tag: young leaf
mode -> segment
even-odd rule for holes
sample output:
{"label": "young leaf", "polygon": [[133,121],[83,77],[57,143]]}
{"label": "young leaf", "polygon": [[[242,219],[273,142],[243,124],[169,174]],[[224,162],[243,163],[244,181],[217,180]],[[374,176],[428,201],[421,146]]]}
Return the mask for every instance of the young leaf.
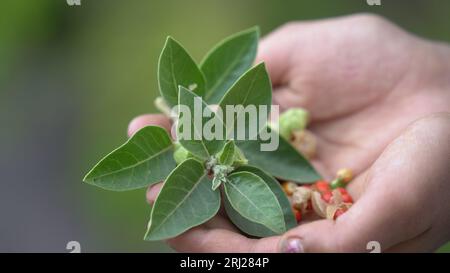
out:
{"label": "young leaf", "polygon": [[260,147],[263,142],[259,139],[254,141],[237,141],[236,144],[243,152],[248,160],[248,164],[255,166],[267,172],[276,177],[284,180],[288,180],[300,183],[311,183],[320,179],[321,177],[311,164],[294,148],[283,138],[279,136],[279,148],[273,151],[261,151]]}
{"label": "young leaf", "polygon": [[[272,92],[271,83],[267,72],[264,63],[260,63],[248,71],[229,89],[220,102],[219,105],[224,113],[226,112],[226,106],[244,106],[240,110],[235,108],[236,112],[231,117],[227,117],[228,115],[224,114],[224,122],[226,126],[227,136],[230,136],[230,133],[234,131],[235,134],[230,137],[237,139],[236,130],[240,130],[244,129],[249,138],[254,137],[258,132],[252,132],[255,134],[249,134],[250,122],[254,125],[256,124],[255,120],[250,120],[245,108],[248,106],[256,108],[257,119],[261,115],[267,115],[263,117],[266,118],[270,109],[272,98]],[[242,119],[244,116],[245,118],[244,128],[235,128],[240,124],[235,121]],[[267,106],[267,113],[260,113],[260,106]],[[257,128],[259,132],[265,124],[259,124],[261,128]]]}
{"label": "young leaf", "polygon": [[218,177],[220,176],[216,176],[213,178],[212,185],[212,190],[214,190],[215,191],[221,184],[226,182],[226,177],[222,176]]}
{"label": "young leaf", "polygon": [[219,163],[223,165],[232,165],[235,159],[235,146],[234,141],[230,140],[225,145],[220,155],[219,159]]}
{"label": "young leaf", "polygon": [[155,126],[148,126],[143,128],[136,133],[124,144],[106,156],[92,168],[84,178],[85,182],[110,190],[119,191],[131,190],[147,186],[165,179],[170,172],[176,166],[173,156],[173,146],[170,138],[165,129]]}
{"label": "young leaf", "polygon": [[194,159],[188,159],[176,167],[166,180],[153,206],[147,232],[145,236],[145,240],[160,240],[174,237],[195,226],[202,224],[211,218],[218,212],[220,205],[220,192],[211,190],[211,181],[208,177],[206,171],[201,163]]}
{"label": "young leaf", "polygon": [[202,71],[205,75],[207,88],[206,87],[205,100],[208,104],[217,104],[226,92],[242,74],[252,66],[256,55],[259,35],[259,28],[254,27],[231,36],[222,41],[213,48],[205,57],[200,66]]}
{"label": "young leaf", "polygon": [[212,183],[212,189],[215,190],[223,183],[225,183],[227,180],[227,176],[234,168],[230,166],[217,164],[219,165],[214,165],[212,169],[212,173],[214,177]]}
{"label": "young leaf", "polygon": [[[207,159],[219,152],[225,144],[224,131],[222,122],[208,107],[201,98],[189,90],[181,86],[180,85],[179,98],[179,104],[180,110],[179,117],[178,138],[180,144],[187,150],[193,154],[203,159]],[[215,124],[214,130],[222,130],[218,137],[211,137],[208,139],[204,134],[205,124]],[[211,117],[202,116],[199,123],[196,120],[194,115],[201,115],[205,111],[209,111]],[[183,117],[189,113],[185,113],[180,108],[187,105],[191,117]],[[181,127],[183,130],[189,130],[190,133],[180,132]]]}
{"label": "young leaf", "polygon": [[178,101],[178,93],[180,85],[190,89],[195,93],[200,96],[204,95],[205,89],[205,80],[203,74],[198,67],[193,59],[179,43],[172,38],[168,37],[159,59],[158,72],[158,78],[160,93],[170,107],[177,105]]}
{"label": "young leaf", "polygon": [[[269,187],[275,195],[282,209],[286,228],[284,232],[290,229],[295,227],[297,223],[294,215],[289,201],[286,195],[283,191],[278,181],[263,171],[255,167],[251,166],[243,166],[238,168],[235,172],[240,172],[244,171],[252,173],[260,177]],[[239,212],[234,209],[225,197],[224,203],[225,209],[228,215],[231,220],[239,229],[247,234],[258,237],[265,237],[272,236],[277,234],[263,225],[249,220],[239,214]]]}
{"label": "young leaf", "polygon": [[280,234],[286,231],[286,226],[282,209],[275,195],[269,186],[265,183],[263,179],[256,175],[246,171],[236,172],[228,176],[228,181],[224,185],[226,197],[231,205],[240,215],[249,220],[260,224],[266,227],[275,233]]}

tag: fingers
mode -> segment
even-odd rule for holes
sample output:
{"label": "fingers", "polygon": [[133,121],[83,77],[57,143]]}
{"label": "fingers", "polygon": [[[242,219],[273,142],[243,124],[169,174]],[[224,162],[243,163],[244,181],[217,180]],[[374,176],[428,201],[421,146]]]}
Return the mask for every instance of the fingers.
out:
{"label": "fingers", "polygon": [[192,229],[181,235],[175,238],[168,240],[168,242],[175,250],[183,252],[201,252],[225,253],[227,252],[256,253],[277,252],[277,247],[278,237],[271,237],[260,239],[250,239],[242,235],[232,231],[224,229],[208,229],[200,227]]}
{"label": "fingers", "polygon": [[163,186],[163,183],[161,182],[148,187],[146,193],[146,197],[147,201],[149,204],[153,204],[160,191],[162,186]]}
{"label": "fingers", "polygon": [[[240,234],[238,230],[225,218],[217,214],[215,217],[204,224],[193,228],[174,238],[167,240],[167,243],[174,249],[181,252],[266,252],[270,250],[276,251],[275,244],[268,244],[269,240],[265,240],[261,241],[257,240],[251,240]],[[146,196],[148,203],[153,204],[163,184],[162,182],[148,187]]]}
{"label": "fingers", "polygon": [[287,73],[291,67],[291,55],[296,44],[294,43],[295,33],[288,33],[292,30],[287,24],[263,38],[260,42],[256,59],[256,63],[265,62],[268,73],[274,86],[282,85],[288,81]]}
{"label": "fingers", "polygon": [[170,121],[165,115],[161,114],[145,114],[147,115],[142,115],[135,118],[129,123],[128,130],[128,136],[130,137],[136,132],[142,128],[146,126],[153,125],[162,127],[169,131],[171,126]]}
{"label": "fingers", "polygon": [[[229,222],[225,217],[218,215],[216,216],[204,224],[193,228],[174,238],[167,240],[167,243],[174,249],[181,252],[273,252],[277,251],[277,245],[278,239],[275,237],[262,239],[260,240],[250,239],[240,234],[236,227]],[[159,183],[151,186],[147,189],[146,195],[148,203],[153,204],[162,187],[163,183]]]}

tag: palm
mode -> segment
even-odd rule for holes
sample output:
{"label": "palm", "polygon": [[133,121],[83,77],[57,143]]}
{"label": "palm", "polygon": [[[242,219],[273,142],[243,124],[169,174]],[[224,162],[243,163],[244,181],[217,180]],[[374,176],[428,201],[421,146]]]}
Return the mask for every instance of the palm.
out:
{"label": "palm", "polygon": [[[410,123],[419,117],[439,109],[446,110],[446,105],[440,101],[436,101],[436,92],[427,92],[420,79],[429,76],[419,71],[425,67],[411,66],[411,59],[425,60],[420,51],[421,44],[411,43],[411,39],[417,39],[385,21],[379,22],[377,18],[368,18],[368,24],[354,24],[354,18],[339,21],[325,22],[321,25],[295,24],[289,25],[272,34],[272,40],[288,39],[284,42],[290,45],[290,51],[283,50],[278,57],[285,60],[286,68],[281,75],[274,71],[275,78],[274,102],[280,104],[281,110],[301,106],[311,111],[312,121],[309,129],[316,135],[318,142],[317,156],[313,161],[315,165],[325,177],[332,178],[336,171],[341,167],[351,168],[357,174],[363,174],[380,155],[388,144]],[[269,68],[276,69],[278,64],[269,61]],[[298,33],[298,35],[285,35],[285,32]],[[356,184],[364,181],[364,179],[356,179]],[[359,189],[357,184],[352,187]]]}

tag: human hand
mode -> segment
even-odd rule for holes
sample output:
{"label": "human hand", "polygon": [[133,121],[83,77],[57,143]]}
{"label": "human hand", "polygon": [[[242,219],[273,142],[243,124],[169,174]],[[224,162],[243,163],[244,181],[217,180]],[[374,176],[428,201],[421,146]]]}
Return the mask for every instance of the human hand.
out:
{"label": "human hand", "polygon": [[[244,236],[221,214],[206,223],[168,241],[177,251],[202,252],[277,252],[281,251],[308,252],[342,252],[365,251],[368,241],[378,241],[383,251],[432,251],[450,239],[450,185],[447,181],[450,176],[450,113],[431,114],[438,112],[450,112],[450,49],[446,46],[420,39],[409,34],[381,18],[371,15],[357,15],[342,18],[311,22],[289,23],[268,36],[261,42],[258,57],[258,61],[265,61],[274,86],[274,104],[279,104],[282,109],[301,106],[309,110],[311,114],[311,124],[309,128],[318,138],[318,149],[313,164],[325,178],[331,178],[337,169],[344,167],[354,170],[356,177],[349,187],[349,192],[357,201],[351,209],[335,221],[323,220],[302,224],[283,235],[259,239],[251,239]],[[154,124],[169,128],[169,121],[160,115],[146,115],[133,120],[129,128],[130,135],[144,125]],[[154,200],[161,185],[156,185],[149,189],[147,196],[150,202]]]}

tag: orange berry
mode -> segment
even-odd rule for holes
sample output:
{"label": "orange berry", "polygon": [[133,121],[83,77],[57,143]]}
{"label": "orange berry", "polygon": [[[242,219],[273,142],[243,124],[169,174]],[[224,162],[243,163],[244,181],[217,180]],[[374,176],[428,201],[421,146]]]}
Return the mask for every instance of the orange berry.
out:
{"label": "orange berry", "polygon": [[347,168],[343,168],[343,169],[338,170],[336,176],[341,179],[344,183],[349,183],[353,178],[353,174],[351,170]]}
{"label": "orange berry", "polygon": [[321,180],[319,181],[317,181],[314,185],[317,190],[318,191],[323,194],[323,193],[331,191],[331,189],[329,183],[325,181]]}
{"label": "orange berry", "polygon": [[291,196],[294,192],[297,186],[296,184],[292,182],[286,181],[287,182],[283,182],[282,185],[283,191],[289,196]]}

